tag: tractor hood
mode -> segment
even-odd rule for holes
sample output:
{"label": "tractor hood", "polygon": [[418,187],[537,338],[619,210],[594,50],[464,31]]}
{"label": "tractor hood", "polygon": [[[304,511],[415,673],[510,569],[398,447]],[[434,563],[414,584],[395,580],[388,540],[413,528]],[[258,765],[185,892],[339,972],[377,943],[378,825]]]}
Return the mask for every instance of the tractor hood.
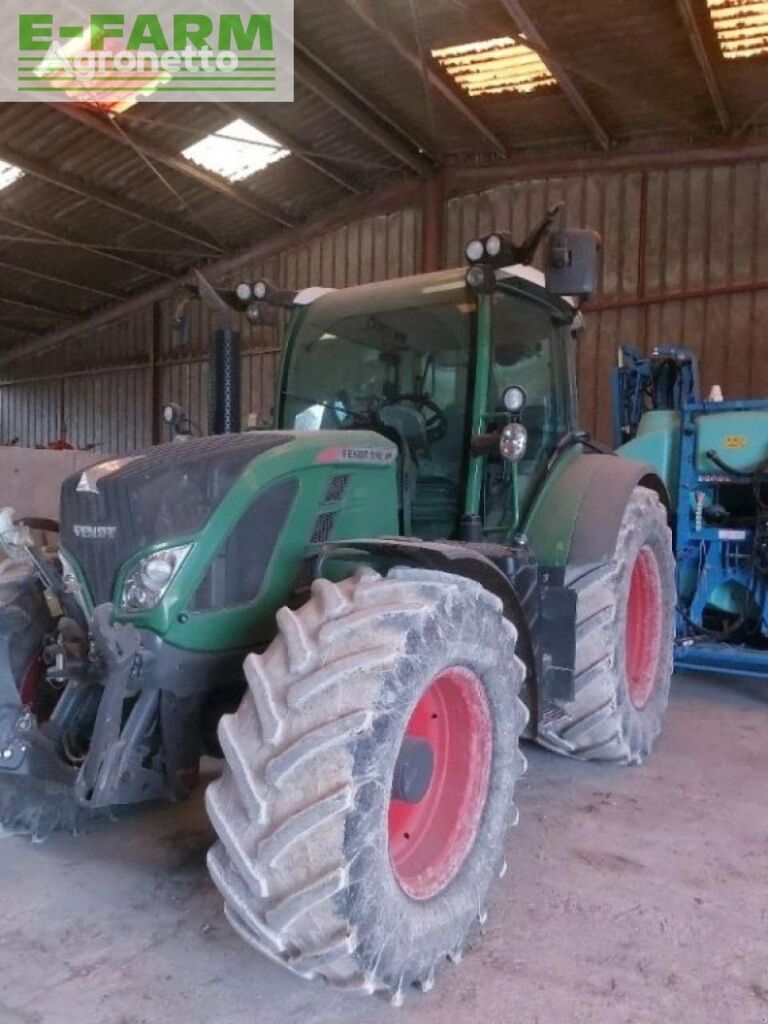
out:
{"label": "tractor hood", "polygon": [[74,557],[84,575],[95,605],[111,600],[117,571],[137,551],[152,545],[196,535],[248,463],[263,453],[294,440],[289,432],[256,432],[251,434],[217,436],[164,444],[120,458],[96,464],[67,478],[62,486],[60,516],[62,548]]}

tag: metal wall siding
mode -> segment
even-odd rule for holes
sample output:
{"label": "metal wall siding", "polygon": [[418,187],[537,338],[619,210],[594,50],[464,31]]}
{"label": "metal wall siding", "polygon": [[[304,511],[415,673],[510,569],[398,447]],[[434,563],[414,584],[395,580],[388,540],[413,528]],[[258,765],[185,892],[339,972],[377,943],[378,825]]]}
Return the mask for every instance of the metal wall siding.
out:
{"label": "metal wall siding", "polygon": [[[24,444],[46,444],[58,436],[62,411],[70,441],[77,446],[96,444],[101,452],[123,452],[152,443],[153,409],[151,357],[153,313],[150,306],[125,319],[83,336],[41,357],[13,366],[13,378],[0,383],[0,444],[18,436]],[[310,285],[338,287],[415,273],[419,268],[421,240],[420,211],[409,209],[354,221],[256,264],[246,262],[220,284],[233,287],[239,280],[265,277],[284,287],[297,289]],[[161,344],[159,353],[159,395],[155,397],[154,410],[173,400],[184,406],[193,421],[205,432],[208,424],[208,342],[217,317],[210,309],[194,302],[189,308],[191,323],[188,346],[181,350],[174,349],[170,329],[173,301],[161,303]],[[251,412],[261,424],[269,421],[272,413],[280,336],[275,328],[250,328],[242,316],[239,320],[242,342],[241,405],[244,423]]]}
{"label": "metal wall siding", "polygon": [[[730,165],[582,175],[518,182],[450,200],[447,207],[445,259],[450,264],[461,263],[464,244],[471,237],[487,233],[494,226],[507,226],[521,238],[544,209],[560,198],[566,199],[568,224],[593,226],[601,232],[604,242],[599,291],[587,319],[587,331],[578,356],[583,424],[607,442],[611,427],[606,385],[619,345],[634,345],[646,351],[656,344],[688,345],[701,357],[704,388],[718,382],[732,397],[754,397],[768,393],[768,361],[764,358],[768,299],[768,271],[768,162],[744,161]],[[726,294],[698,294],[715,288]]]}
{"label": "metal wall siding", "polygon": [[[445,204],[443,263],[461,265],[466,240],[504,226],[521,238],[554,202],[565,199],[568,225],[596,227],[604,238],[599,291],[594,297],[578,359],[583,424],[607,442],[611,423],[606,387],[619,345],[684,344],[700,355],[705,389],[719,382],[728,396],[747,397],[768,394],[768,364],[764,352],[768,305],[768,280],[768,163],[750,159],[726,165],[573,174],[519,181],[450,199]],[[158,377],[160,392],[153,401],[151,363],[152,311],[149,307],[118,323],[85,336],[37,360],[13,367],[13,379],[0,385],[0,440],[18,436],[26,443],[44,443],[57,435],[62,395],[64,418],[76,444],[101,440],[104,450],[122,451],[151,441],[153,412],[165,401],[181,402],[203,429],[207,424],[208,392],[207,344],[215,320],[210,310],[193,306],[189,347],[181,351],[172,348],[170,326],[172,302],[163,302]],[[296,289],[312,284],[341,287],[419,272],[422,263],[422,210],[411,208],[355,220],[260,262],[246,261],[221,284],[232,286],[240,279],[266,277],[282,286]],[[276,328],[250,329],[242,319],[242,411],[265,421],[271,412],[279,340]]]}

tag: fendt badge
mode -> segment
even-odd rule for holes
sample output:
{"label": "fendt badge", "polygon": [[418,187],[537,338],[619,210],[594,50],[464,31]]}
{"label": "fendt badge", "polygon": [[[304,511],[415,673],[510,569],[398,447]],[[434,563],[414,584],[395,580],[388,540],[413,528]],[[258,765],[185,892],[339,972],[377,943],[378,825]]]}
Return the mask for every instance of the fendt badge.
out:
{"label": "fendt badge", "polygon": [[76,537],[88,539],[112,539],[116,536],[117,530],[117,526],[107,525],[73,524],[73,531]]}

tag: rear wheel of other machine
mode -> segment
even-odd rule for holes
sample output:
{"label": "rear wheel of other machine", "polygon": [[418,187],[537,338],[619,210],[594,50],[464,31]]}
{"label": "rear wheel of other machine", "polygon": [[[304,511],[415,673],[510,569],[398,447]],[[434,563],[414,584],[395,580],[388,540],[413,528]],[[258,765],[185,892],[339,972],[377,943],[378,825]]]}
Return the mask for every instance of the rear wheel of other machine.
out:
{"label": "rear wheel of other machine", "polygon": [[669,698],[672,671],[675,595],[674,560],[666,511],[655,492],[636,486],[626,507],[612,561],[587,572],[571,571],[569,583],[577,595],[575,694],[573,701],[553,701],[543,708],[537,738],[542,744],[562,754],[583,759],[639,764],[648,756],[661,729]]}
{"label": "rear wheel of other machine", "polygon": [[459,957],[474,923],[484,919],[488,890],[502,870],[506,833],[515,816],[514,787],[524,765],[518,742],[528,714],[518,696],[525,669],[514,653],[516,635],[498,600],[473,581],[447,574],[402,568],[384,577],[365,572],[337,584],[316,580],[309,602],[296,612],[283,608],[278,614],[279,634],[265,653],[245,661],[249,688],[237,713],[223,718],[218,732],[227,763],[224,775],[207,789],[208,813],[220,839],[209,855],[209,869],[224,898],[226,915],[237,931],[259,951],[302,976],[366,992],[388,991],[397,1003],[407,987],[430,988],[439,963]]}

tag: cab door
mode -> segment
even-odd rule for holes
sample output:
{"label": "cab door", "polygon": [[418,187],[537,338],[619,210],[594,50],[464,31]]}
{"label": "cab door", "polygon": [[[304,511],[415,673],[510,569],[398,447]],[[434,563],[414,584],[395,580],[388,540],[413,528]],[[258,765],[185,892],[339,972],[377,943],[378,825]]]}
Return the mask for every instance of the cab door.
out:
{"label": "cab door", "polygon": [[516,529],[532,499],[536,484],[559,440],[572,429],[575,422],[571,326],[571,317],[558,308],[543,289],[522,283],[499,287],[492,297],[492,345],[487,417],[489,427],[500,429],[510,418],[501,399],[505,390],[514,384],[525,392],[525,404],[517,417],[526,429],[528,438],[525,454],[517,464],[510,464],[494,453],[487,460],[483,500],[485,531],[501,536]]}

